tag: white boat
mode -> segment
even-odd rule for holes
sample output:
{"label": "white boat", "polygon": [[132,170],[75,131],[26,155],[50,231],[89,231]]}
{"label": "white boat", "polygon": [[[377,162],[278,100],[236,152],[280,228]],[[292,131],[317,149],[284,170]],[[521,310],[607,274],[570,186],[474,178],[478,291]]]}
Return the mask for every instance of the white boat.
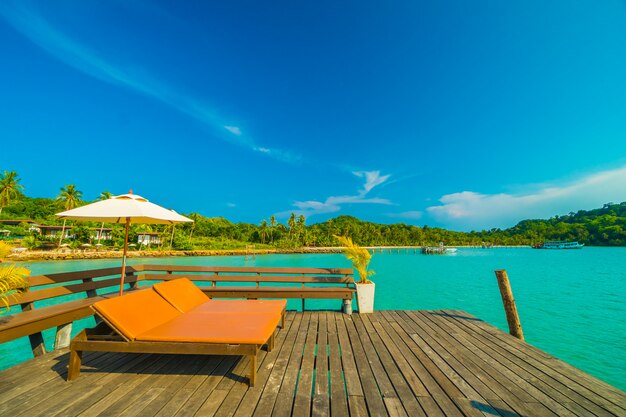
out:
{"label": "white boat", "polygon": [[540,245],[539,245],[534,248],[541,249],[581,249],[584,245],[577,242],[563,241],[547,241]]}

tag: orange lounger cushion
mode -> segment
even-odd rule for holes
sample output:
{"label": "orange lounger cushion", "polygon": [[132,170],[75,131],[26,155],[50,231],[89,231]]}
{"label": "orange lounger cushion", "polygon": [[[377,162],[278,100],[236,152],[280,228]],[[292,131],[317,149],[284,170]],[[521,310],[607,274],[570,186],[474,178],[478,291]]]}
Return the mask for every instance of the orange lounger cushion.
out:
{"label": "orange lounger cushion", "polygon": [[135,340],[138,335],[174,319],[182,314],[158,294],[150,289],[130,293],[117,297],[97,302],[92,305],[93,309],[107,322],[129,340]]}
{"label": "orange lounger cushion", "polygon": [[272,314],[246,313],[231,314],[215,313],[208,313],[204,314],[186,314],[160,325],[137,336],[137,341],[186,342],[216,343],[225,344],[256,344],[261,345],[267,342],[274,332],[278,324],[278,319]]}
{"label": "orange lounger cushion", "polygon": [[212,301],[202,304],[189,311],[189,314],[208,313],[220,313],[224,314],[235,313],[267,313],[274,314],[280,317],[286,308],[287,300],[212,300]]}
{"label": "orange lounger cushion", "polygon": [[206,302],[210,301],[210,298],[203,293],[200,289],[187,278],[181,278],[153,285],[153,289],[181,312],[186,312]]}

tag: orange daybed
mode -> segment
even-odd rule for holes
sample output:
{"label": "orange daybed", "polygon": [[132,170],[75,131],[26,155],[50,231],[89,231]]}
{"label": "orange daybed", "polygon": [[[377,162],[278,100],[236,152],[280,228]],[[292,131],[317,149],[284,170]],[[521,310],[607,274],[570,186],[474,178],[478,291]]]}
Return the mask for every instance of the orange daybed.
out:
{"label": "orange daybed", "polygon": [[[266,343],[269,352],[273,347],[275,331],[284,314],[284,308],[277,304],[272,311],[250,310],[248,306],[238,311],[237,306],[248,301],[234,300],[229,309],[226,305],[219,311],[183,312],[174,307],[168,300],[151,288],[134,292],[118,297],[97,302],[92,307],[97,315],[104,321],[95,328],[82,330],[70,343],[70,359],[67,379],[71,380],[79,377],[82,351],[129,352],[142,353],[185,354],[249,355],[251,364],[249,385],[254,386],[256,374],[256,360],[259,349]],[[167,292],[176,293],[166,288]],[[211,300],[207,303],[218,302]],[[189,285],[196,286],[189,281]]]}
{"label": "orange daybed", "polygon": [[278,315],[281,320],[281,327],[284,327],[284,318],[287,304],[286,300],[212,300],[187,278],[180,278],[153,285],[153,289],[177,309],[183,313],[197,314],[200,313],[252,313],[271,314]]}

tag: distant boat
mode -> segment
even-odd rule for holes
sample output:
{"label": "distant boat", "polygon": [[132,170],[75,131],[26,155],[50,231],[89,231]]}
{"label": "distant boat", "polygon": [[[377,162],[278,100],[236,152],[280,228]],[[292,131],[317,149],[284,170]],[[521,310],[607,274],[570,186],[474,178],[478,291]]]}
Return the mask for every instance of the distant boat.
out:
{"label": "distant boat", "polygon": [[424,254],[452,254],[457,252],[457,248],[454,248],[446,247],[441,242],[439,246],[423,247],[421,249],[421,253]]}
{"label": "distant boat", "polygon": [[547,241],[542,244],[533,246],[533,248],[538,249],[581,249],[584,245],[577,242],[563,241]]}

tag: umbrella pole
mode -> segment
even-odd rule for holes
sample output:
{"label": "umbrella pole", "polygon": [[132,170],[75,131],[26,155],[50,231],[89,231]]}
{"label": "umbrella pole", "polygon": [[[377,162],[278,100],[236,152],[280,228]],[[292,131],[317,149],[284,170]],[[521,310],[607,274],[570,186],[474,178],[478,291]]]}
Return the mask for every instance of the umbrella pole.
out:
{"label": "umbrella pole", "polygon": [[126,217],[125,235],[123,255],[122,268],[120,284],[120,296],[124,295],[123,294],[123,289],[125,277],[126,261],[128,245],[128,241],[130,221],[130,217]]}

